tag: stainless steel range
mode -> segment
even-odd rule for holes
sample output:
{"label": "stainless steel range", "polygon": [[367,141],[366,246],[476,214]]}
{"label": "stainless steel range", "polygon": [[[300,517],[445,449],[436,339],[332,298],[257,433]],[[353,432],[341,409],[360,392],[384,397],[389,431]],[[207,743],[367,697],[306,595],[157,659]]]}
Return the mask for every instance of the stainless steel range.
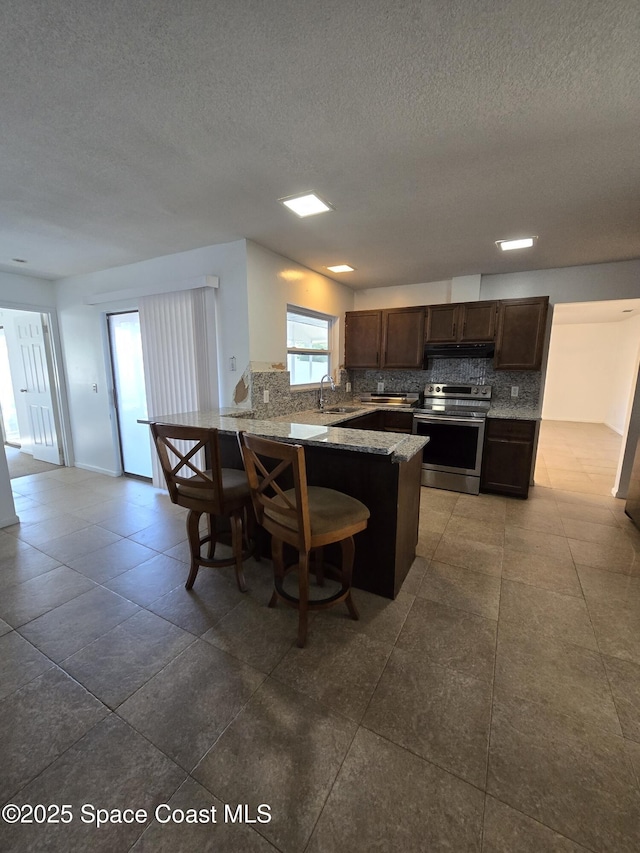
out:
{"label": "stainless steel range", "polygon": [[424,399],[414,414],[413,432],[431,438],[423,450],[422,484],[428,486],[473,494],[479,494],[480,476],[486,417],[490,407],[491,387],[486,385],[460,385],[433,383],[425,386]]}

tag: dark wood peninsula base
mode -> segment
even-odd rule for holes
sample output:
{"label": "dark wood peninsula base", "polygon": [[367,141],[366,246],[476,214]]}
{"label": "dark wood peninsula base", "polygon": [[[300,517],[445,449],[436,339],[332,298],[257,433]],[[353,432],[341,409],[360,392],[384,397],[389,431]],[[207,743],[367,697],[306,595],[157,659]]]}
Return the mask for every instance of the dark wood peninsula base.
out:
{"label": "dark wood peninsula base", "polygon": [[[409,460],[392,462],[392,456],[307,445],[305,449],[308,483],[338,490],[361,500],[371,512],[368,528],[355,536],[355,554],[353,586],[392,599],[396,597],[415,558],[418,533],[422,454],[418,453]],[[241,468],[242,464],[235,436],[219,434],[224,466]],[[328,563],[339,561],[339,547],[328,546],[325,559]]]}

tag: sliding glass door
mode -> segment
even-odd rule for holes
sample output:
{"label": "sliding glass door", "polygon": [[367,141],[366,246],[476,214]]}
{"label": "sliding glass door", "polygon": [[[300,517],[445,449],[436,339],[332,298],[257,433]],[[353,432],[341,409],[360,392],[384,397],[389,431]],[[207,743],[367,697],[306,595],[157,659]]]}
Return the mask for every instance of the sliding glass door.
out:
{"label": "sliding glass door", "polygon": [[147,418],[147,409],[139,316],[137,311],[108,315],[109,335],[117,417],[122,461],[122,466],[125,473],[148,478],[152,476],[150,433],[148,425],[138,423],[138,419]]}

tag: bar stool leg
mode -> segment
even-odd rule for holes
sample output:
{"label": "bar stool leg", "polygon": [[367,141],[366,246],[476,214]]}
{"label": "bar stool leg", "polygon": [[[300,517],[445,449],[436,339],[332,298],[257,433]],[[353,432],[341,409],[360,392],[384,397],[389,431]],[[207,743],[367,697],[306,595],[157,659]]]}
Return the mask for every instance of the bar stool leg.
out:
{"label": "bar stool leg", "polygon": [[246,592],[247,588],[243,571],[242,561],[243,545],[243,528],[241,512],[237,512],[230,515],[230,520],[232,539],[232,548],[235,559],[235,573],[238,586],[241,592]]}
{"label": "bar stool leg", "polygon": [[190,572],[185,587],[188,590],[192,589],[199,569],[200,552],[201,546],[199,524],[202,513],[195,510],[190,510],[187,517],[187,532],[190,550],[191,561],[190,566]]}
{"label": "bar stool leg", "polygon": [[214,559],[217,537],[216,517],[214,515],[208,514],[207,518],[208,520],[208,550],[207,555],[208,559]]}
{"label": "bar stool leg", "polygon": [[348,589],[349,591],[345,601],[351,617],[355,620],[359,620],[359,614],[351,595],[351,589],[352,573],[355,551],[355,545],[353,537],[351,536],[341,541],[342,561],[342,584],[343,590]]}
{"label": "bar stool leg", "polygon": [[297,645],[300,649],[304,647],[306,640],[308,624],[309,584],[309,552],[300,552],[299,556],[298,573],[299,597],[299,620]]}

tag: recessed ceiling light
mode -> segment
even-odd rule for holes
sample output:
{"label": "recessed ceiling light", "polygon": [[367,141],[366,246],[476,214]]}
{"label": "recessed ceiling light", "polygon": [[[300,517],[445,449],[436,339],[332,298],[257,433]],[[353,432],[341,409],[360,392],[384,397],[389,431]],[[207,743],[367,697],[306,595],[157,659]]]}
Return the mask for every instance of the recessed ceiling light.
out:
{"label": "recessed ceiling light", "polygon": [[12,258],[12,261],[17,263],[21,263],[22,264],[27,263],[27,261],[26,259],[18,258]]}
{"label": "recessed ceiling light", "polygon": [[277,199],[283,204],[293,211],[300,217],[306,217],[328,211],[333,210],[333,206],[324,201],[315,192],[305,193],[305,194]]}
{"label": "recessed ceiling light", "polygon": [[504,251],[528,248],[532,247],[537,239],[537,236],[510,240],[499,240],[495,241],[497,246]]}
{"label": "recessed ceiling light", "polygon": [[340,265],[328,266],[327,269],[335,273],[339,273],[348,272],[354,271],[355,268],[347,264],[338,264]]}

